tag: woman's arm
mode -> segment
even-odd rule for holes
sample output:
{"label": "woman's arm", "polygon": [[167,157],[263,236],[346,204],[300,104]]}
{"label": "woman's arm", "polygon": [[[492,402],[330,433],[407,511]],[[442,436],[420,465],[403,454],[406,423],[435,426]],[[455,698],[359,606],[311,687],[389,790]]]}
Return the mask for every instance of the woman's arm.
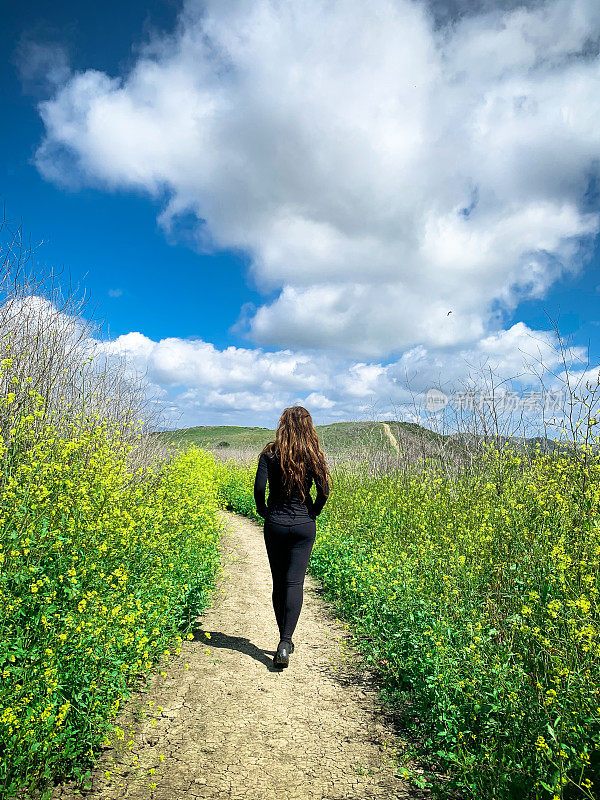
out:
{"label": "woman's arm", "polygon": [[314,476],[314,480],[317,492],[316,498],[313,504],[312,511],[317,516],[320,514],[328,498],[330,492],[328,483],[326,479],[322,483],[317,476]]}
{"label": "woman's arm", "polygon": [[257,512],[261,517],[266,518],[268,511],[265,500],[266,487],[268,476],[267,461],[264,453],[260,456],[254,484],[254,496]]}

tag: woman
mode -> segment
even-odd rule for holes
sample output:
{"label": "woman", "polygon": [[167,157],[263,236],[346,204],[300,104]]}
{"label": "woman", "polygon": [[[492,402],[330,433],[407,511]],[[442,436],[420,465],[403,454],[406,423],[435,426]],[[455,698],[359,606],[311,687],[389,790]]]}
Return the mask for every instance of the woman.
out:
{"label": "woman", "polygon": [[[285,667],[289,665],[289,654],[295,650],[292,638],[302,607],[304,578],[316,535],[316,520],[329,495],[330,476],[310,413],[304,407],[296,406],[284,410],[280,418],[274,441],[267,444],[260,454],[254,487],[254,497],[258,514],[265,519],[264,537],[273,580],[272,600],[280,636],[280,640],[274,659],[274,665]],[[311,499],[310,490],[314,480],[317,492],[316,500]],[[265,492],[267,480],[269,484],[269,497],[265,504]]]}

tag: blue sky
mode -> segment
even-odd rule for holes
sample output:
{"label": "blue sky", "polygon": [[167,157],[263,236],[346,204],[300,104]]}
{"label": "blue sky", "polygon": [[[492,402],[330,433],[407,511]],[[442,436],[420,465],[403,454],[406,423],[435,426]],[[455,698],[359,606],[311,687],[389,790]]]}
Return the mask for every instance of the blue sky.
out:
{"label": "blue sky", "polygon": [[548,313],[576,346],[597,352],[600,335],[600,275],[598,186],[600,101],[596,90],[599,59],[590,42],[600,33],[600,13],[592,0],[556,0],[515,8],[515,2],[415,3],[376,0],[368,12],[349,2],[176,2],[25,3],[2,9],[2,100],[1,195],[9,219],[20,220],[35,244],[37,263],[59,268],[88,294],[96,317],[105,320],[106,351],[129,353],[133,368],[149,371],[150,387],[177,424],[274,424],[283,405],[305,402],[319,422],[393,414],[441,380],[448,388],[467,375],[465,364],[491,359],[500,376],[517,372],[520,354],[542,351],[549,368],[555,367]]}

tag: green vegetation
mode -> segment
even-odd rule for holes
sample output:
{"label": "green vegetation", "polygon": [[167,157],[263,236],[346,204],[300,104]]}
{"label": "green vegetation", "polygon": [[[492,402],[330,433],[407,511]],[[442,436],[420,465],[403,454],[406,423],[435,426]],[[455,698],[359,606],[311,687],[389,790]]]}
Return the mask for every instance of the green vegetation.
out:
{"label": "green vegetation", "polygon": [[[515,450],[490,451],[463,470],[393,468],[377,476],[370,461],[334,469],[333,493],[319,520],[319,532],[309,567],[340,615],[349,621],[368,662],[380,676],[384,700],[403,713],[420,737],[419,757],[451,774],[441,796],[454,787],[475,800],[595,798],[600,786],[600,650],[598,600],[600,576],[600,457],[591,447],[581,459],[543,455],[531,461]],[[86,775],[121,703],[171,647],[177,651],[188,622],[208,605],[219,561],[218,507],[224,505],[258,520],[252,495],[254,465],[223,464],[189,440],[174,457],[132,467],[136,438],[104,420],[85,425],[80,413],[58,427],[46,420],[44,397],[30,389],[21,393],[18,413],[12,413],[16,393],[7,391],[0,403],[0,418],[11,419],[0,452],[4,468],[0,489],[0,617],[3,635],[0,644],[0,795],[10,797],[19,789],[40,790],[54,777]],[[340,423],[319,429],[328,452],[361,452],[347,444],[353,437],[382,444],[386,437],[381,423]],[[256,453],[273,432],[254,428],[239,431]],[[235,448],[234,428],[218,428],[210,436]]]}
{"label": "green vegetation", "polygon": [[11,797],[19,790],[41,789],[53,776],[84,774],[124,697],[186,631],[186,623],[207,605],[219,563],[216,478],[218,467],[212,456],[194,449],[171,461],[131,472],[126,460],[132,445],[125,443],[117,432],[102,424],[82,434],[74,426],[70,435],[38,422],[43,400],[32,392],[31,411],[17,420],[2,448],[5,466],[0,493],[0,733],[0,796]]}
{"label": "green vegetation", "polygon": [[[547,453],[531,462],[518,452],[489,450],[474,467],[451,477],[440,470],[396,470],[380,476],[341,469],[334,471],[332,495],[319,520],[318,534],[308,570],[323,583],[326,594],[356,633],[367,660],[380,676],[386,701],[401,710],[420,738],[420,758],[440,765],[451,777],[441,796],[454,786],[473,800],[598,798],[600,791],[600,458],[589,449],[582,459],[557,458]],[[223,491],[228,505],[236,511],[256,517],[252,500],[253,469],[230,463]]]}
{"label": "green vegetation", "polygon": [[84,777],[106,733],[124,736],[112,721],[124,697],[144,682],[154,664],[173,648],[177,651],[191,619],[208,604],[219,563],[218,478],[222,467],[212,455],[195,450],[171,457],[161,441],[145,434],[154,429],[155,412],[142,383],[130,379],[126,364],[97,354],[98,326],[82,315],[83,304],[73,295],[66,297],[50,275],[24,273],[30,253],[20,231],[11,231],[0,221],[0,469],[0,797],[50,796],[52,779]]}

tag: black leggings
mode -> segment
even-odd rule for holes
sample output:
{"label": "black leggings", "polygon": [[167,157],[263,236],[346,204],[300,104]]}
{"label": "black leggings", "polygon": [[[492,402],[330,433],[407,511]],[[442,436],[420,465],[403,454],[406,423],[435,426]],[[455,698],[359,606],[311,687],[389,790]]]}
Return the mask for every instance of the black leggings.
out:
{"label": "black leggings", "polygon": [[264,536],[273,582],[272,601],[281,639],[290,640],[297,624],[302,606],[304,579],[316,535],[316,522],[312,517],[297,523],[282,524],[266,520],[264,526]]}

